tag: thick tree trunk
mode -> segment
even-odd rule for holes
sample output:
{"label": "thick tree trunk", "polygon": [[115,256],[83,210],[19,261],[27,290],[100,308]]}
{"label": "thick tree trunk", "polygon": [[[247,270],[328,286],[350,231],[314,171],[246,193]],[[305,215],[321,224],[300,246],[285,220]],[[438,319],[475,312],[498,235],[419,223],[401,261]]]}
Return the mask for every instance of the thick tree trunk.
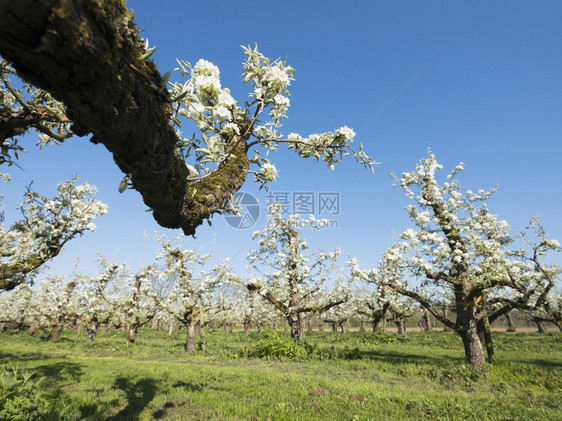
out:
{"label": "thick tree trunk", "polygon": [[245,336],[249,336],[251,327],[251,319],[248,317],[247,316],[244,320],[244,334]]}
{"label": "thick tree trunk", "polygon": [[32,84],[49,92],[67,107],[67,115],[74,123],[71,131],[80,136],[93,133],[92,142],[104,144],[123,173],[128,175],[135,189],[140,192],[146,205],[152,209],[155,220],[163,227],[182,228],[186,235],[194,235],[196,227],[218,209],[245,181],[249,165],[246,139],[230,139],[234,152],[218,171],[206,179],[190,184],[187,179],[189,173],[185,162],[177,153],[178,137],[169,120],[173,112],[169,96],[156,66],[150,59],[140,59],[146,50],[124,1],[72,0],[0,0],[0,55],[11,62],[21,77]]}
{"label": "thick tree trunk", "polygon": [[136,343],[137,341],[138,326],[136,325],[130,324],[128,321],[125,326],[126,335],[126,339],[128,343]]}
{"label": "thick tree trunk", "polygon": [[406,330],[405,326],[405,322],[403,318],[398,318],[394,320],[397,327],[398,334],[405,334]]}
{"label": "thick tree trunk", "polygon": [[51,339],[52,341],[56,341],[60,339],[64,327],[64,323],[59,323],[54,327],[52,331],[52,335]]}
{"label": "thick tree trunk", "polygon": [[431,319],[429,311],[424,307],[423,310],[423,321],[424,331],[431,331],[432,329]]}
{"label": "thick tree trunk", "polygon": [[[449,317],[448,313],[450,312],[448,310],[445,306],[442,311],[443,317],[444,319],[448,319]],[[443,332],[452,330],[448,327],[449,326],[443,325],[443,326]]]}
{"label": "thick tree trunk", "polygon": [[505,314],[505,316],[508,325],[507,332],[516,332],[516,327],[511,314],[510,312],[509,312]]}
{"label": "thick tree trunk", "polygon": [[488,361],[491,363],[495,362],[495,355],[490,325],[487,315],[484,315],[478,322],[477,326],[479,333],[479,339],[485,344],[486,350],[488,357]]}
{"label": "thick tree trunk", "polygon": [[533,320],[536,324],[538,329],[538,333],[545,334],[547,333],[547,331],[544,325],[544,323],[541,319],[534,317],[533,316]]}
{"label": "thick tree trunk", "polygon": [[200,328],[199,335],[199,349],[203,351],[206,349],[205,331],[205,327],[204,326]]}
{"label": "thick tree trunk", "polygon": [[332,322],[330,323],[331,327],[331,331],[333,332],[337,332],[337,326],[335,322]]}
{"label": "thick tree trunk", "polygon": [[193,352],[195,348],[195,321],[194,323],[193,321],[186,325],[187,329],[187,335],[186,339],[185,350],[188,352]]}
{"label": "thick tree trunk", "polygon": [[365,322],[362,320],[361,319],[360,324],[359,330],[360,332],[364,332],[366,331],[365,326]]}
{"label": "thick tree trunk", "polygon": [[228,334],[232,332],[232,325],[225,323],[224,326],[224,330],[225,334]]}
{"label": "thick tree trunk", "polygon": [[91,322],[88,324],[87,337],[87,341],[92,342],[94,341],[96,336],[97,330],[97,323],[95,322]]}
{"label": "thick tree trunk", "polygon": [[287,317],[291,330],[291,337],[300,341],[301,341],[303,337],[304,327],[302,321],[301,314],[297,312],[296,313],[292,313]]}
{"label": "thick tree trunk", "polygon": [[373,332],[376,332],[381,330],[381,326],[380,328],[381,322],[383,317],[382,317],[378,315],[374,315],[371,322]]}
{"label": "thick tree trunk", "polygon": [[[474,306],[458,306],[457,311],[456,331],[460,335],[463,342],[465,352],[465,356],[468,363],[477,368],[485,370],[487,367],[483,349],[478,335],[477,322],[474,313]],[[465,298],[460,300],[456,300],[463,302],[468,300]]]}
{"label": "thick tree trunk", "polygon": [[341,333],[345,333],[344,334],[348,332],[348,325],[346,321],[345,321],[341,323],[340,322]]}

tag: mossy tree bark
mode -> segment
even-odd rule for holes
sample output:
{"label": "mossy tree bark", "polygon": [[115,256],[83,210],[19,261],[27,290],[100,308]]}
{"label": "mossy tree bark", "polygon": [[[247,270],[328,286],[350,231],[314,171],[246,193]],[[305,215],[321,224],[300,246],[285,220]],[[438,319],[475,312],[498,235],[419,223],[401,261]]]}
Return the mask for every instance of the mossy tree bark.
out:
{"label": "mossy tree bark", "polygon": [[131,15],[123,0],[108,1],[88,0],[0,0],[0,55],[9,61],[23,79],[50,93],[67,107],[67,115],[73,122],[72,131],[80,137],[92,133],[91,142],[103,144],[113,155],[115,161],[123,173],[129,175],[134,188],[140,192],[146,205],[152,209],[155,220],[163,227],[183,229],[185,234],[194,234],[196,227],[221,207],[230,196],[240,188],[246,179],[249,163],[247,155],[246,139],[234,138],[231,146],[236,145],[234,153],[213,176],[195,183],[189,183],[187,165],[175,152],[179,140],[170,122],[172,108],[166,89],[154,89],[164,84],[155,64],[150,60],[142,60],[145,49]]}

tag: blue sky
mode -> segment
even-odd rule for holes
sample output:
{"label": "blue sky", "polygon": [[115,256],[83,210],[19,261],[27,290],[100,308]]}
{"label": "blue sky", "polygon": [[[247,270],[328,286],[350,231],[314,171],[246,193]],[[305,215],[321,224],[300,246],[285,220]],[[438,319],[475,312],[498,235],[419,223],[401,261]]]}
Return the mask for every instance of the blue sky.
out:
{"label": "blue sky", "polygon": [[[330,171],[310,160],[299,159],[282,150],[271,157],[279,171],[279,180],[269,186],[271,192],[339,192],[341,211],[335,218],[339,228],[316,233],[304,232],[312,248],[332,249],[336,247],[360,260],[363,266],[375,265],[381,252],[392,242],[393,235],[411,226],[403,210],[408,201],[401,191],[392,187],[391,174],[411,170],[430,147],[447,171],[463,160],[467,169],[460,174],[461,185],[473,190],[500,185],[499,193],[488,203],[491,211],[511,223],[513,233],[521,231],[532,216],[539,215],[551,237],[562,240],[561,212],[562,204],[562,47],[562,3],[555,1],[527,2],[515,1],[477,2],[437,1],[284,1],[204,2],[128,0],[143,35],[157,48],[153,58],[163,73],[176,67],[176,57],[195,63],[200,57],[211,61],[220,67],[223,85],[230,88],[236,100],[243,101],[249,92],[241,82],[243,54],[240,45],[258,44],[260,51],[271,58],[285,58],[296,70],[291,89],[291,106],[282,132],[311,133],[329,131],[344,125],[354,128],[368,153],[381,163],[373,174],[349,160]],[[94,271],[97,250],[111,260],[126,261],[134,270],[151,262],[157,246],[142,235],[157,230],[172,237],[180,232],[159,228],[135,191],[116,192],[122,176],[105,149],[82,138],[69,139],[64,145],[38,151],[33,135],[22,139],[29,152],[19,159],[24,171],[11,167],[12,183],[1,186],[7,211],[7,222],[14,219],[16,206],[30,180],[37,191],[52,196],[57,182],[75,174],[99,187],[98,198],[109,205],[109,215],[97,219],[98,231],[74,240],[50,265],[51,273],[70,273],[78,255],[81,270]],[[213,217],[213,226],[201,225],[196,240],[188,240],[192,247],[215,252],[217,261],[232,256],[234,269],[243,272],[252,231],[265,227],[265,213],[249,230],[234,230],[219,216]],[[267,195],[250,181],[242,188],[265,203]],[[550,259],[562,265],[562,255]]]}

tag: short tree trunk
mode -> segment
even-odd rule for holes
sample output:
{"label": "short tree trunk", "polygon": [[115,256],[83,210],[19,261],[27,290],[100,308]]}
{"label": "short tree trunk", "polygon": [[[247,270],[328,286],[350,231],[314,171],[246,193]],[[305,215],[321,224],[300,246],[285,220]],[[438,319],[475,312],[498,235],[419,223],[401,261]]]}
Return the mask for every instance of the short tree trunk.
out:
{"label": "short tree trunk", "polygon": [[[474,310],[472,306],[468,307],[459,307],[457,309],[457,320],[456,324],[457,328],[457,333],[460,335],[464,345],[465,355],[467,362],[478,369],[486,370],[487,366],[482,346],[478,335],[477,322],[474,314]],[[463,297],[462,301],[466,301],[467,299]]]}
{"label": "short tree trunk", "polygon": [[505,314],[505,316],[508,325],[507,332],[516,332],[516,327],[511,314],[510,312],[509,312]]}
{"label": "short tree trunk", "polygon": [[63,330],[64,324],[58,324],[53,330],[51,339],[52,341],[56,341],[60,339],[61,335]]}
{"label": "short tree trunk", "polygon": [[244,320],[244,334],[245,336],[249,336],[251,327],[251,321],[249,317],[246,317]]}
{"label": "short tree trunk", "polygon": [[[445,306],[442,311],[442,312],[444,319],[449,319],[448,314],[448,310]],[[443,326],[443,331],[449,331],[451,330],[448,326],[444,325]]]}
{"label": "short tree trunk", "polygon": [[373,332],[376,332],[380,330],[381,328],[380,324],[381,326],[382,317],[380,316],[373,316],[371,323]]}
{"label": "short tree trunk", "polygon": [[478,325],[479,339],[485,344],[486,350],[488,357],[488,361],[492,363],[495,362],[495,354],[493,344],[491,331],[488,317],[485,315],[478,321]]}
{"label": "short tree trunk", "polygon": [[186,327],[187,327],[187,333],[185,349],[188,352],[193,352],[195,348],[195,324],[194,322],[190,322]]}
{"label": "short tree trunk", "polygon": [[172,322],[170,322],[168,330],[168,336],[171,336],[173,333],[174,327],[174,323]]}
{"label": "short tree trunk", "polygon": [[423,311],[423,319],[424,331],[430,331],[432,330],[432,326],[431,321],[429,310],[427,310],[424,306]]}
{"label": "short tree trunk", "polygon": [[298,313],[293,313],[288,316],[288,320],[290,325],[291,331],[291,337],[300,341],[302,340],[303,336],[304,328],[301,317],[301,314],[297,312]]}
{"label": "short tree trunk", "polygon": [[126,335],[126,339],[128,343],[136,343],[137,341],[138,330],[138,326],[129,324],[130,323],[126,323],[125,327]]}
{"label": "short tree trunk", "polygon": [[534,317],[533,320],[536,324],[538,328],[538,333],[544,334],[548,332],[547,331],[542,320],[538,318]]}
{"label": "short tree trunk", "polygon": [[396,327],[397,325],[398,334],[405,334],[406,329],[405,326],[405,322],[403,318],[398,318],[400,319],[396,319],[395,321]]}
{"label": "short tree trunk", "polygon": [[228,334],[232,332],[232,326],[229,324],[225,323],[224,326],[224,330],[225,334]]}
{"label": "short tree trunk", "polygon": [[92,322],[88,324],[87,337],[87,341],[92,342],[94,341],[96,336],[97,330],[97,323],[93,322]]}
{"label": "short tree trunk", "polygon": [[206,349],[205,332],[205,327],[201,327],[199,333],[199,349],[203,351]]}

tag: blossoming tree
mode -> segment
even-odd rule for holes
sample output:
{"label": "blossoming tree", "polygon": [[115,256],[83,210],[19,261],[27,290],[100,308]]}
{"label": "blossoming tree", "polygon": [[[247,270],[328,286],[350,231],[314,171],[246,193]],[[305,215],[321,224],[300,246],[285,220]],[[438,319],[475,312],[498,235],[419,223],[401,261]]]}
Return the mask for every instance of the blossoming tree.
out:
{"label": "blossoming tree", "polygon": [[[397,183],[416,204],[405,208],[418,229],[407,229],[400,239],[383,254],[378,270],[362,271],[354,261],[354,272],[358,277],[387,285],[401,294],[415,299],[439,321],[459,334],[463,342],[467,361],[476,367],[487,368],[479,334],[478,322],[484,323],[480,330],[487,344],[491,346],[491,336],[487,327],[487,302],[494,296],[502,297],[500,301],[506,301],[506,290],[518,297],[516,306],[536,306],[537,300],[532,305],[530,298],[536,289],[529,288],[533,283],[543,285],[541,291],[546,292],[552,287],[552,279],[542,265],[537,266],[538,270],[514,270],[524,267],[524,263],[513,259],[513,253],[507,251],[505,246],[511,242],[508,223],[491,214],[485,204],[477,205],[491,196],[495,190],[488,192],[481,190],[475,193],[469,190],[463,193],[455,177],[463,168],[462,162],[447,177],[448,181],[439,184],[434,173],[442,168],[431,152],[428,157],[421,160],[414,171],[404,173]],[[443,289],[442,296],[449,292],[453,294],[456,314],[456,321],[446,317],[435,309],[438,295],[428,293],[423,288],[430,285]],[[558,242],[544,239],[541,247],[548,249],[559,248]]]}
{"label": "blossoming tree", "polygon": [[187,332],[185,347],[186,352],[193,352],[195,348],[196,332],[196,324],[202,322],[205,312],[213,310],[212,293],[215,287],[220,284],[222,278],[220,274],[225,265],[220,265],[215,269],[208,271],[203,270],[203,265],[213,256],[209,254],[203,255],[191,249],[183,248],[181,243],[175,245],[161,237],[155,239],[160,242],[161,248],[158,253],[157,260],[165,263],[165,269],[158,275],[172,282],[172,286],[167,296],[158,302],[158,305],[171,315],[186,328]]}
{"label": "blossoming tree", "polygon": [[[304,333],[303,314],[310,313],[322,314],[331,308],[346,301],[351,292],[350,287],[337,276],[332,279],[335,284],[329,293],[325,291],[326,282],[330,279],[330,275],[337,267],[337,260],[341,251],[311,253],[305,240],[298,236],[298,228],[301,221],[299,214],[294,214],[283,220],[280,206],[273,203],[270,207],[267,227],[262,232],[256,231],[253,236],[258,242],[259,248],[250,252],[248,258],[252,270],[258,274],[253,273],[248,281],[242,281],[250,291],[254,291],[271,303],[280,311],[289,323],[292,337],[301,340]],[[312,227],[320,227],[322,223],[311,216],[309,222]]]}
{"label": "blossoming tree", "polygon": [[66,243],[76,236],[88,231],[93,231],[97,228],[93,221],[96,217],[107,213],[107,206],[94,198],[96,187],[89,184],[75,185],[76,179],[58,183],[58,194],[50,199],[28,189],[24,196],[24,201],[20,207],[23,218],[13,224],[9,230],[4,224],[0,224],[0,291],[12,289],[34,273],[45,263],[60,253]]}

